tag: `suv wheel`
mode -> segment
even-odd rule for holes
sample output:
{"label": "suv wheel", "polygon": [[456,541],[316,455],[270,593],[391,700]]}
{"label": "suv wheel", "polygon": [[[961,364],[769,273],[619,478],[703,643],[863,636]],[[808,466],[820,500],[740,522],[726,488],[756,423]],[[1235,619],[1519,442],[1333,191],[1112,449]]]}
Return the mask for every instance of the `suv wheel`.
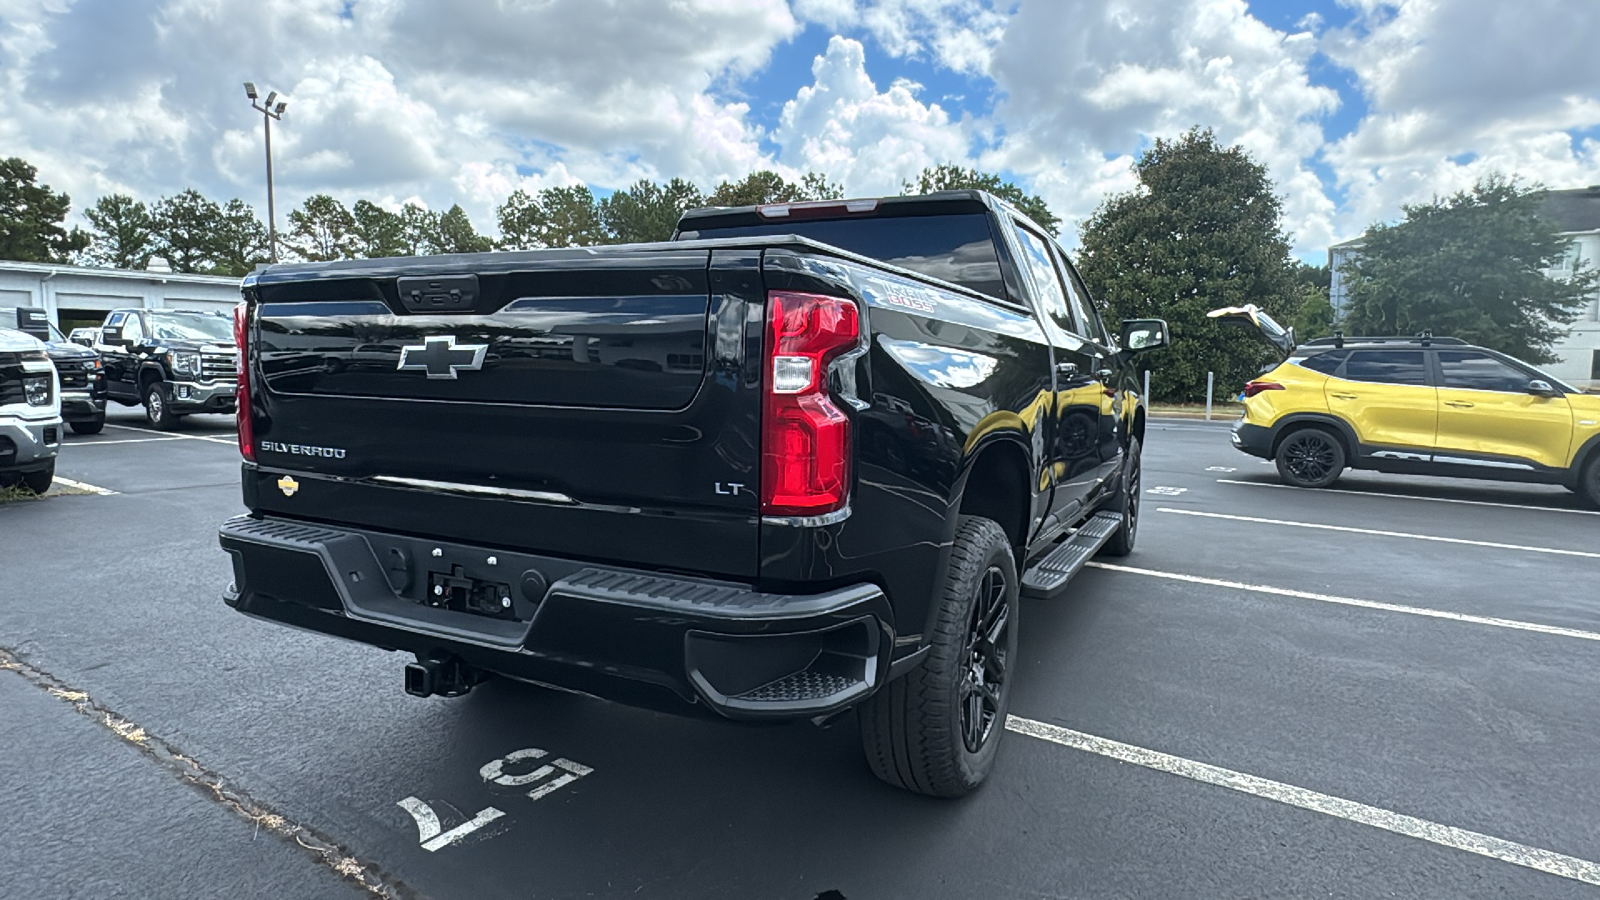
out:
{"label": "suv wheel", "polygon": [[170,430],[176,426],[177,417],[172,411],[161,389],[161,382],[157,381],[146,386],[143,397],[144,406],[148,421],[159,430]]}
{"label": "suv wheel", "polygon": [[1577,486],[1577,491],[1591,506],[1600,507],[1600,453],[1593,453],[1588,461],[1580,475]]}
{"label": "suv wheel", "polygon": [[1117,531],[1102,547],[1101,554],[1112,557],[1124,557],[1132,552],[1137,534],[1140,490],[1141,492],[1141,444],[1137,438],[1130,438],[1121,486],[1117,496],[1106,508],[1121,515],[1121,523]]}
{"label": "suv wheel", "polygon": [[55,464],[53,460],[48,467],[42,470],[28,473],[22,476],[22,483],[36,495],[43,495],[49,490],[53,482],[55,469]]}
{"label": "suv wheel", "polygon": [[1017,640],[1018,585],[1010,542],[998,524],[986,518],[962,517],[957,530],[927,658],[920,667],[883,687],[858,709],[863,745],[871,769],[884,782],[921,794],[944,797],[962,796],[976,788],[991,770],[1005,726]]}
{"label": "suv wheel", "polygon": [[105,422],[104,414],[92,420],[74,422],[68,423],[74,434],[83,435],[92,435],[100,433],[103,429]]}
{"label": "suv wheel", "polygon": [[1321,428],[1307,427],[1292,432],[1281,441],[1275,455],[1276,467],[1283,481],[1297,487],[1319,488],[1329,486],[1340,476],[1346,465],[1346,454],[1342,443],[1338,437]]}

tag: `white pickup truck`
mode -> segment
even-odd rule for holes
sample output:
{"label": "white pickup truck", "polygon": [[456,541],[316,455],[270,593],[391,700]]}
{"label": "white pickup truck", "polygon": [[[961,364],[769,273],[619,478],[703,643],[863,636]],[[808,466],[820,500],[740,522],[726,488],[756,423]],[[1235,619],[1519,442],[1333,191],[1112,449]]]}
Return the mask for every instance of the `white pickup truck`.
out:
{"label": "white pickup truck", "polygon": [[0,329],[0,488],[20,483],[39,495],[47,491],[52,483],[63,427],[59,377],[43,343],[20,331]]}

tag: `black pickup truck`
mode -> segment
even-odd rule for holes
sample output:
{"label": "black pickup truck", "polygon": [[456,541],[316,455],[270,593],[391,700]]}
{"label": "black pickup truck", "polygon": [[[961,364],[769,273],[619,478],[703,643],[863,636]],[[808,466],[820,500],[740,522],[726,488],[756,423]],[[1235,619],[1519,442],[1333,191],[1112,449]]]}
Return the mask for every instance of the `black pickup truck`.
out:
{"label": "black pickup truck", "polygon": [[1094,552],[1129,553],[1135,536],[1145,410],[1131,360],[1168,340],[1160,320],[1129,321],[1109,335],[1061,248],[1033,223],[986,193],[951,192],[915,197],[692,211],[669,244],[271,266],[246,278],[236,328],[244,360],[239,392],[244,503],[250,511],[220,529],[235,574],[225,602],[253,616],[417,655],[404,680],[408,693],[460,695],[491,673],[633,704],[745,720],[828,719],[855,708],[870,765],[884,781],[924,794],[959,796],[983,781],[1003,732],[1016,655],[1019,595],[1055,596]]}
{"label": "black pickup truck", "polygon": [[237,359],[231,324],[225,313],[166,309],[116,309],[108,313],[100,329],[96,347],[103,361],[107,397],[123,405],[144,407],[148,421],[159,430],[171,430],[182,416],[194,413],[234,413],[234,394],[237,383]]}

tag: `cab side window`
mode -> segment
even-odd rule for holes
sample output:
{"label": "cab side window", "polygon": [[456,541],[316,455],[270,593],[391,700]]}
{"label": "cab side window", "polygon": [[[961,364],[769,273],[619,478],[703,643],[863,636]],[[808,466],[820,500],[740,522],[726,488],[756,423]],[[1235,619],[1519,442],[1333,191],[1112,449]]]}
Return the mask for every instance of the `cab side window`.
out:
{"label": "cab side window", "polygon": [[1438,356],[1442,372],[1442,386],[1457,389],[1525,393],[1533,376],[1487,354],[1476,351],[1452,350],[1439,350]]}
{"label": "cab side window", "polygon": [[1058,248],[1052,247],[1059,268],[1066,276],[1066,284],[1070,306],[1075,319],[1083,325],[1077,333],[1109,347],[1109,341],[1102,325],[1089,299],[1089,294]]}
{"label": "cab side window", "polygon": [[1013,225],[1023,252],[1022,261],[1038,293],[1038,297],[1045,313],[1064,331],[1074,334],[1083,333],[1068,310],[1066,297],[1063,286],[1044,239],[1020,225]]}
{"label": "cab side window", "polygon": [[141,320],[138,314],[128,314],[120,337],[132,344],[139,344],[144,338]]}
{"label": "cab side window", "polygon": [[1424,352],[1420,350],[1357,350],[1350,353],[1339,376],[1347,380],[1385,384],[1426,386],[1428,382]]}
{"label": "cab side window", "polygon": [[1298,362],[1299,366],[1322,374],[1331,375],[1335,374],[1344,362],[1350,351],[1342,349],[1337,349],[1324,353],[1308,357]]}

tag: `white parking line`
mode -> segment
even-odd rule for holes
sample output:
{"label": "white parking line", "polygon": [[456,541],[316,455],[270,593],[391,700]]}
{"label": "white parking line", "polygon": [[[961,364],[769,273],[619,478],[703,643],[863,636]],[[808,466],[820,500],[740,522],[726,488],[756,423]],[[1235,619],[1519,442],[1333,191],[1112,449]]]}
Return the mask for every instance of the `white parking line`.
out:
{"label": "white parking line", "polygon": [[73,480],[58,476],[54,476],[54,482],[70,488],[77,489],[104,496],[108,496],[117,495],[119,492],[86,483]]}
{"label": "white parking line", "polygon": [[105,427],[150,434],[162,435],[159,439],[170,439],[195,440],[215,442],[237,447],[237,439],[227,439],[203,435],[182,434],[168,433],[164,434],[147,428],[106,423]]}
{"label": "white parking line", "polygon": [[143,438],[108,440],[81,443],[74,441],[69,445],[75,447],[91,447],[124,444],[132,444],[180,440],[184,438],[176,436],[169,437]]}
{"label": "white parking line", "polygon": [[1488,617],[1339,596],[1176,573],[1091,561],[1086,566],[1105,570],[1244,591],[1427,617],[1600,642],[1600,633],[1495,617]]}
{"label": "white parking line", "polygon": [[1219,478],[1218,483],[1338,494],[1344,496],[1375,497],[1509,508],[1583,515],[1600,516],[1600,511],[1562,508],[1488,501],[1420,496],[1380,492],[1322,488],[1303,488],[1282,484]]}
{"label": "white parking line", "polygon": [[1364,825],[1600,887],[1600,864],[1464,829],[1438,823],[1276,781],[1012,715],[1007,718],[1006,729],[1052,743]]}
{"label": "white parking line", "polygon": [[1234,515],[1168,508],[1158,508],[1157,512],[1235,521],[1390,537],[1550,554],[1600,559],[1600,553],[1465,539],[1353,527]]}

